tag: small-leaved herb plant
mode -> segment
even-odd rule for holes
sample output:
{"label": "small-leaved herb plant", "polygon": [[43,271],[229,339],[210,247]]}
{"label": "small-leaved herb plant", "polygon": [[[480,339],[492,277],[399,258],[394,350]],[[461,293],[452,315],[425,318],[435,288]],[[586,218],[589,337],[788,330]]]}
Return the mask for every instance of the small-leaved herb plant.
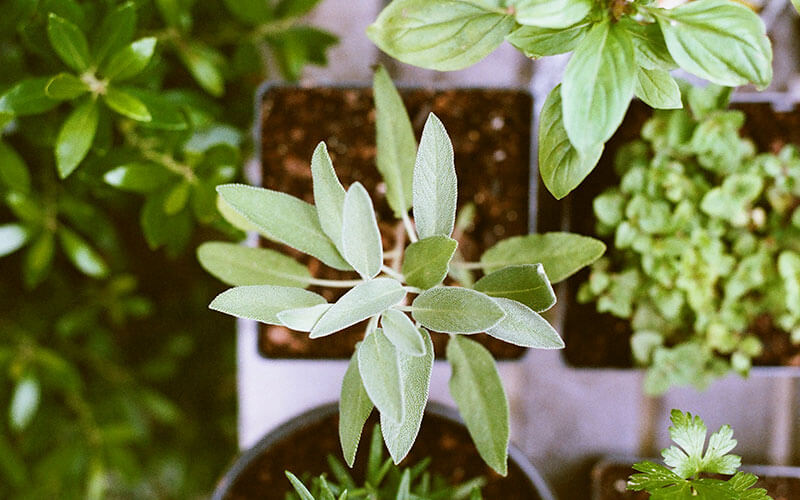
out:
{"label": "small-leaved herb plant", "polygon": [[641,139],[623,146],[616,159],[616,169],[621,178],[619,186],[608,189],[593,200],[598,234],[614,239],[613,248],[606,257],[592,265],[590,277],[577,293],[580,302],[596,301],[598,311],[630,319],[633,330],[631,345],[635,361],[649,368],[645,383],[647,393],[661,393],[674,385],[692,384],[700,388],[732,369],[746,376],[752,361],[763,349],[756,332],[766,329],[784,330],[796,344],[800,341],[800,153],[795,145],[786,145],[777,153],[757,154],[755,144],[739,135],[745,120],[743,112],[726,109],[730,89],[711,87],[686,91],[689,110],[657,112],[644,126]]}
{"label": "small-leaved herb plant", "polygon": [[539,138],[539,170],[546,188],[557,198],[562,198],[580,184],[597,164],[607,141],[619,127],[634,94],[653,108],[668,109],[681,108],[681,91],[669,71],[679,68],[719,85],[736,86],[753,83],[760,88],[768,86],[772,78],[772,49],[763,23],[755,13],[741,3],[730,0],[696,0],[672,9],[661,8],[652,0],[393,0],[366,31],[373,42],[390,55],[406,63],[441,71],[458,70],[481,60],[506,40],[530,57],[537,58],[573,52],[560,83],[546,99],[541,116]]}
{"label": "small-leaved herb plant", "polygon": [[391,458],[384,455],[380,426],[376,425],[373,430],[364,480],[362,484],[356,481],[339,460],[330,454],[327,458],[331,475],[323,474],[303,481],[288,470],[286,474],[294,491],[286,494],[286,500],[482,500],[481,489],[487,482],[484,478],[478,477],[464,481],[456,485],[449,485],[445,478],[427,471],[432,459],[428,458],[403,468],[393,465]]}
{"label": "small-leaved herb plant", "polygon": [[[479,262],[469,263],[453,260],[458,244],[452,237],[456,216],[457,183],[452,144],[441,122],[432,113],[426,122],[418,149],[408,114],[386,71],[379,67],[374,80],[377,138],[377,166],[386,183],[386,199],[405,230],[409,243],[401,253],[385,252],[369,193],[358,181],[345,189],[338,180],[324,142],[317,147],[311,161],[315,206],[278,191],[243,185],[222,185],[218,189],[229,219],[241,227],[251,227],[266,238],[295,248],[338,270],[358,273],[353,280],[320,280],[310,276],[308,269],[290,258],[272,250],[217,243],[204,244],[197,253],[206,269],[231,285],[239,285],[219,295],[210,305],[212,309],[310,334],[311,338],[325,337],[368,319],[363,340],[357,347],[344,378],[341,395],[340,439],[346,461],[352,465],[364,423],[374,407],[379,409],[384,440],[396,464],[407,454],[417,435],[427,400],[434,353],[429,330],[450,334],[446,356],[453,369],[449,387],[482,457],[498,472],[505,475],[509,432],[507,399],[491,353],[468,336],[480,332],[519,346],[549,349],[563,348],[562,339],[540,314],[550,308],[556,300],[551,284],[562,280],[603,255],[605,245],[594,239],[564,232],[510,238],[485,251]],[[470,287],[441,285],[446,277],[461,270],[481,270],[486,274]],[[319,295],[303,289],[311,285],[350,289],[332,305]]]}
{"label": "small-leaved herb plant", "polygon": [[[701,418],[678,410],[672,410],[671,415],[672,426],[669,430],[671,439],[676,445],[661,451],[666,466],[647,461],[634,464],[633,468],[640,472],[629,477],[628,490],[649,492],[651,500],[773,500],[763,488],[753,488],[758,479],[753,473],[737,472],[741,465],[741,457],[729,453],[737,444],[730,426],[725,425],[710,436],[707,448],[704,452],[707,434],[707,427]],[[733,475],[727,480],[709,477],[710,475]]]}

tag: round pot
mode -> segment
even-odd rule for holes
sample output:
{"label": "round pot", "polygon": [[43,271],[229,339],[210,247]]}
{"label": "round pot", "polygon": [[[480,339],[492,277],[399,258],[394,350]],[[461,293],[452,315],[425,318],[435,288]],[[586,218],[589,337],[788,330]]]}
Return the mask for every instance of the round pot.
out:
{"label": "round pot", "polygon": [[[285,423],[267,434],[254,446],[240,455],[218,484],[212,500],[269,499],[282,500],[290,485],[284,474],[284,469],[299,475],[307,472],[316,475],[329,470],[326,459],[328,453],[342,460],[338,435],[338,404],[334,403],[315,408]],[[509,450],[509,474],[504,478],[493,472],[481,459],[466,429],[454,410],[435,403],[429,403],[418,437],[406,461],[414,463],[427,457],[432,458],[429,470],[455,483],[479,476],[485,477],[488,483],[484,490],[484,500],[555,500],[554,496],[541,476],[520,451],[512,446]],[[365,428],[353,473],[357,480],[363,473],[369,439],[373,424],[378,421],[374,412]]]}

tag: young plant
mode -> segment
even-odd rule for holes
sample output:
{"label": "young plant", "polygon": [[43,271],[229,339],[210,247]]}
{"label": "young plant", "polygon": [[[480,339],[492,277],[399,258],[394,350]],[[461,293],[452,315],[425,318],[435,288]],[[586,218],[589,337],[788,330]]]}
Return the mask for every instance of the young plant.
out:
{"label": "young plant", "polygon": [[[669,430],[672,441],[677,445],[663,450],[662,454],[666,466],[647,461],[634,464],[633,468],[641,473],[631,475],[628,482],[628,489],[635,491],[648,491],[652,500],[773,500],[763,488],[752,488],[758,480],[756,475],[737,471],[741,464],[741,457],[729,453],[737,444],[730,426],[725,425],[709,437],[708,448],[704,451],[707,433],[707,427],[701,418],[678,410],[672,410],[671,415],[672,426]],[[703,476],[706,475],[733,475],[728,481]]]}
{"label": "young plant", "polygon": [[[457,184],[452,145],[442,123],[431,113],[425,125],[418,151],[408,114],[386,71],[380,67],[374,77],[377,115],[377,164],[386,184],[387,200],[410,242],[401,253],[385,253],[370,195],[359,182],[346,189],[339,183],[324,142],[318,145],[311,161],[315,205],[269,189],[233,184],[217,188],[226,208],[263,236],[313,256],[331,268],[357,273],[357,279],[335,281],[315,279],[304,266],[275,251],[215,243],[199,248],[199,261],[213,274],[236,287],[219,295],[210,305],[213,310],[309,333],[311,338],[324,337],[366,320],[365,336],[354,353],[344,378],[341,396],[340,436],[346,462],[352,465],[363,425],[374,406],[379,410],[385,442],[396,464],[405,457],[415,440],[426,405],[434,353],[429,331],[448,333],[447,358],[453,369],[449,387],[482,457],[499,473],[506,474],[508,434],[508,403],[490,352],[467,336],[481,332],[519,346],[549,349],[564,347],[554,329],[539,315],[556,303],[551,283],[560,281],[602,256],[604,244],[591,238],[564,233],[520,236],[504,240],[485,252],[479,262],[466,263],[452,259],[459,244],[452,237],[456,216]],[[486,274],[471,287],[443,286],[444,279],[455,270],[481,270]],[[333,304],[305,288],[312,285],[350,289]],[[407,214],[413,208],[414,222]]]}
{"label": "young plant", "polygon": [[688,111],[657,112],[643,127],[642,139],[624,146],[616,158],[616,168],[621,178],[619,186],[608,189],[594,200],[598,234],[614,238],[614,250],[593,265],[590,278],[579,290],[578,301],[596,301],[598,311],[630,319],[634,333],[630,343],[636,362],[649,368],[644,388],[650,393],[662,393],[672,385],[693,384],[700,388],[731,369],[746,375],[762,348],[757,332],[767,329],[783,330],[796,343],[800,342],[800,156],[796,146],[786,145],[776,154],[757,154],[752,142],[738,136],[746,118],[742,112],[725,110],[730,91],[714,87],[687,91]]}
{"label": "young plant", "polygon": [[668,72],[678,67],[719,85],[736,86],[752,83],[764,89],[772,79],[772,49],[763,23],[757,15],[740,3],[729,0],[696,0],[672,9],[660,8],[651,0],[393,0],[366,31],[371,40],[389,55],[409,64],[444,71],[461,69],[481,60],[506,40],[530,57],[535,58],[573,52],[562,79],[546,100],[541,116],[539,140],[539,168],[544,184],[556,198],[563,198],[583,181],[596,165],[607,141],[622,122],[631,99],[635,95],[654,108],[667,109],[681,108],[681,93],[678,85]]}
{"label": "young plant", "polygon": [[474,478],[455,485],[449,485],[444,478],[430,473],[427,469],[432,461],[428,458],[410,466],[401,468],[392,464],[392,459],[384,456],[382,436],[379,425],[375,425],[372,434],[364,482],[359,485],[339,460],[331,455],[327,458],[332,476],[330,480],[325,473],[312,479],[310,488],[291,472],[286,471],[286,475],[291,483],[294,493],[287,493],[286,500],[444,500],[482,500],[481,489],[487,481],[481,477]]}

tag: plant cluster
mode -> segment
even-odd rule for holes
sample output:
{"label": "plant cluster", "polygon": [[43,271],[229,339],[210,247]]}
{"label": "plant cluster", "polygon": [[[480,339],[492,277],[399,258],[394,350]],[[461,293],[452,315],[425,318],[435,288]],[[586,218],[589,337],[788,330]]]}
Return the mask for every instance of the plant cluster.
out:
{"label": "plant cluster", "polygon": [[[403,252],[385,252],[372,202],[365,188],[357,182],[345,189],[338,180],[324,142],[318,145],[311,160],[314,205],[283,193],[262,188],[233,184],[220,186],[217,191],[236,216],[269,240],[279,242],[316,258],[331,268],[357,273],[357,280],[317,280],[304,266],[277,251],[212,242],[199,247],[199,260],[210,272],[235,287],[218,295],[210,305],[211,309],[310,334],[311,339],[328,336],[368,319],[363,340],[357,347],[345,375],[340,400],[340,438],[347,464],[353,463],[362,429],[374,406],[379,410],[384,440],[395,463],[403,459],[416,439],[427,399],[434,354],[429,331],[448,333],[447,358],[453,370],[449,388],[483,459],[498,472],[506,474],[509,431],[507,399],[491,353],[467,335],[482,332],[520,346],[551,349],[564,347],[561,338],[540,314],[556,302],[551,284],[562,280],[598,258],[606,247],[597,240],[564,232],[510,238],[487,250],[476,264],[453,260],[459,242],[451,238],[456,218],[457,184],[452,145],[442,123],[432,113],[427,119],[418,149],[408,114],[385,69],[377,69],[374,85],[377,135],[377,166],[386,184],[387,200],[411,244],[399,246]],[[441,285],[452,269],[480,269],[486,274],[470,287]],[[316,293],[304,289],[312,285],[349,289],[332,305]],[[414,222],[408,215],[413,206]]]}
{"label": "plant cluster", "polygon": [[619,126],[634,95],[656,109],[681,108],[681,90],[669,72],[677,67],[719,85],[736,86],[752,83],[763,89],[772,79],[772,51],[762,20],[741,3],[729,0],[696,0],[672,9],[660,8],[651,0],[393,0],[366,33],[386,53],[404,62],[427,68],[445,71],[461,69],[480,61],[506,40],[530,57],[535,58],[573,52],[559,85],[550,94],[541,113],[539,143],[539,170],[545,185],[556,198],[562,198],[580,184],[597,164],[607,141]]}
{"label": "plant cluster", "polygon": [[[741,465],[741,457],[729,453],[737,444],[730,426],[725,425],[709,437],[708,446],[705,450],[707,427],[701,418],[678,410],[672,410],[671,415],[672,427],[669,428],[671,440],[677,445],[663,450],[662,454],[666,466],[647,461],[634,464],[633,468],[641,473],[631,475],[628,482],[628,489],[635,491],[648,491],[652,500],[772,500],[765,489],[753,487],[759,479],[753,473],[737,472]],[[704,476],[709,475],[733,475],[728,481]]]}
{"label": "plant cluster", "polygon": [[739,135],[745,119],[743,112],[726,110],[729,92],[719,87],[687,91],[688,110],[657,112],[642,129],[642,139],[623,146],[616,159],[616,169],[621,178],[619,186],[607,189],[593,201],[598,234],[614,239],[613,251],[592,266],[591,274],[578,293],[578,301],[597,301],[597,310],[630,319],[634,333],[630,343],[636,361],[650,369],[644,387],[651,393],[661,393],[673,385],[692,383],[701,388],[730,369],[745,375],[762,349],[758,334],[764,323],[788,333],[794,342],[800,342],[800,153],[794,145],[786,145],[777,153],[757,154],[755,144]]}
{"label": "plant cluster", "polygon": [[285,472],[295,492],[286,494],[286,500],[473,500],[482,500],[481,488],[485,483],[485,479],[480,477],[471,479],[456,485],[449,485],[445,478],[430,473],[427,469],[430,463],[430,458],[406,467],[393,466],[392,460],[384,455],[380,426],[376,425],[373,430],[364,480],[363,484],[357,483],[341,462],[332,455],[328,455],[328,462],[333,479],[328,479],[326,473],[311,479],[311,487],[307,489],[306,484],[289,471]]}

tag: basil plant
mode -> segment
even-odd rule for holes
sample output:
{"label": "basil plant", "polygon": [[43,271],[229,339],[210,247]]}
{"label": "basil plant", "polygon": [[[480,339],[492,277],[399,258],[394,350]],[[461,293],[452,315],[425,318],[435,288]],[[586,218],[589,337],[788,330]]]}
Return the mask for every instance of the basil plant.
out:
{"label": "basil plant", "polygon": [[463,69],[481,60],[506,40],[533,59],[573,52],[560,83],[548,96],[541,115],[539,139],[539,170],[545,186],[559,200],[579,185],[596,166],[607,141],[620,125],[633,95],[656,109],[681,108],[681,91],[669,71],[678,68],[719,85],[736,86],[752,83],[763,89],[772,79],[772,50],[762,20],[741,3],[730,0],[696,0],[672,9],[659,8],[653,0],[393,0],[366,31],[374,43],[391,56],[409,64],[444,71]]}
{"label": "basil plant", "polygon": [[752,141],[739,137],[745,118],[743,112],[725,110],[729,91],[714,87],[687,91],[690,113],[683,110],[656,113],[643,127],[642,138],[623,147],[615,160],[621,184],[606,190],[593,201],[598,234],[613,238],[614,244],[607,257],[593,264],[589,279],[579,290],[578,301],[596,301],[597,310],[632,320],[631,348],[636,362],[648,368],[644,389],[658,395],[674,385],[692,384],[701,389],[731,369],[745,376],[763,348],[758,333],[780,332],[800,344],[800,152],[795,145],[786,145],[777,153],[758,154]]}
{"label": "basil plant", "polygon": [[[264,237],[304,252],[334,269],[353,273],[353,280],[316,280],[305,267],[276,251],[209,242],[199,249],[199,259],[206,269],[236,287],[222,293],[209,305],[214,310],[308,333],[312,339],[324,337],[366,320],[364,336],[351,360],[344,379],[341,395],[340,437],[346,461],[352,466],[363,424],[375,406],[379,410],[385,442],[396,464],[408,453],[416,437],[427,400],[434,355],[430,331],[448,333],[447,358],[452,367],[451,392],[482,457],[499,473],[506,474],[509,431],[508,403],[492,355],[468,335],[482,332],[515,345],[546,349],[563,348],[562,339],[540,314],[552,307],[556,300],[551,283],[560,281],[602,256],[604,244],[591,238],[563,233],[508,238],[486,251],[478,263],[454,262],[458,242],[452,238],[456,215],[457,183],[452,144],[440,120],[433,113],[428,117],[418,149],[410,121],[400,97],[384,68],[375,74],[377,138],[377,164],[386,184],[388,203],[404,228],[409,242],[400,255],[385,252],[369,193],[358,181],[345,189],[340,183],[323,142],[315,149],[311,163],[315,206],[277,191],[238,184],[223,185],[217,188],[232,221],[256,230]],[[460,269],[480,269],[486,274],[471,287],[443,285],[445,278]],[[350,289],[333,304],[305,288],[312,285]]]}

